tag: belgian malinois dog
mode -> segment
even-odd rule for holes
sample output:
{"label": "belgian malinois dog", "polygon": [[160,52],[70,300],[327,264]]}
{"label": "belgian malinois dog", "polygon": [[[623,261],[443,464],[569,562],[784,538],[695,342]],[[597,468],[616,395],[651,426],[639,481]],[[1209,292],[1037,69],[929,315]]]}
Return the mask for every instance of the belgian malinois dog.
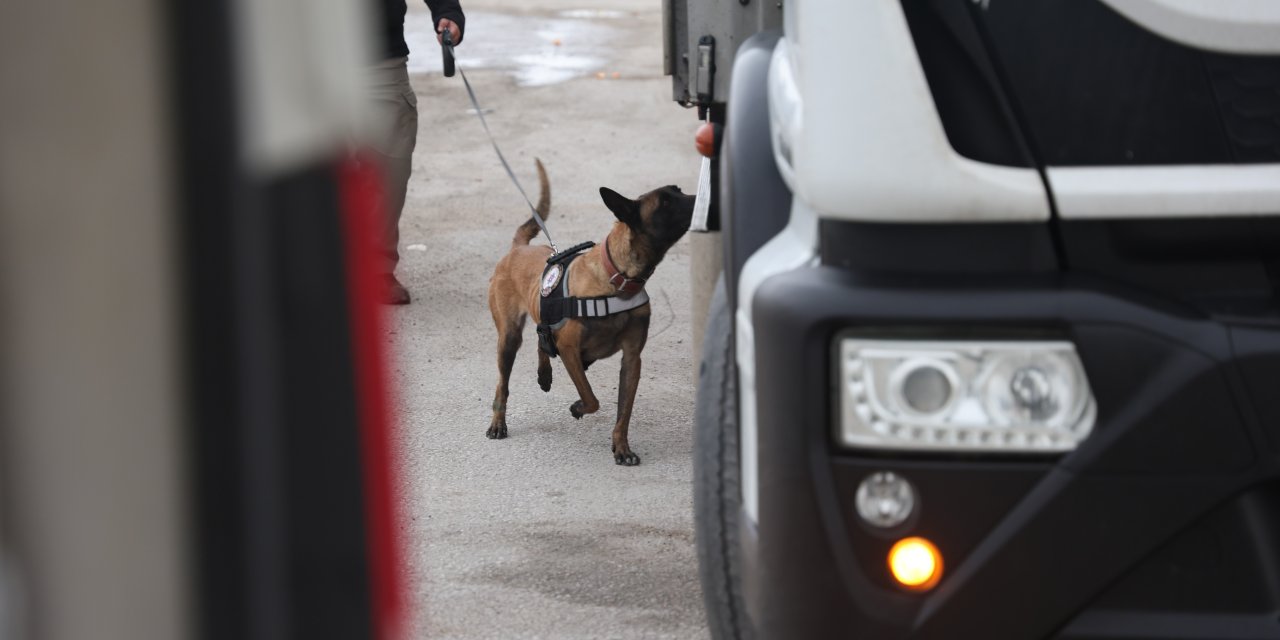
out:
{"label": "belgian malinois dog", "polygon": [[[594,246],[567,265],[568,294],[576,298],[617,297],[612,300],[625,301],[636,295],[668,251],[689,229],[695,198],[667,185],[631,200],[606,187],[599,190],[604,203],[616,219],[604,242]],[[574,419],[596,412],[600,406],[585,373],[591,363],[622,351],[617,416],[611,439],[615,464],[633,466],[641,461],[628,444],[628,428],[641,371],[641,354],[647,339],[651,312],[648,303],[631,309],[599,317],[571,317],[550,332],[554,348],[551,353],[539,347],[538,383],[544,391],[550,391],[552,378],[550,358],[557,352],[580,397],[568,408]],[[497,357],[499,376],[492,407],[492,419],[486,435],[493,440],[507,437],[505,416],[511,370],[521,342],[526,317],[533,316],[535,323],[542,323],[540,304],[545,291],[544,271],[553,252],[549,246],[529,244],[541,231],[532,216],[517,229],[509,252],[497,264],[489,285],[488,302],[498,334]],[[550,211],[550,186],[541,161],[536,161],[541,191],[536,210],[545,221]]]}

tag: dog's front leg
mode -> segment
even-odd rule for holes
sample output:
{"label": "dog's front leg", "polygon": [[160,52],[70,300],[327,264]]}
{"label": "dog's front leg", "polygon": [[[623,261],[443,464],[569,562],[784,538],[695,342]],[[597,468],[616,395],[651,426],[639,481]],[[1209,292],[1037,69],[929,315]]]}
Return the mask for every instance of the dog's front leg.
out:
{"label": "dog's front leg", "polygon": [[581,355],[581,325],[571,322],[557,337],[557,348],[566,370],[579,393],[580,399],[572,404],[570,408],[571,415],[576,419],[580,419],[584,415],[594,413],[599,409],[599,402],[592,390],[586,375]]}
{"label": "dog's front leg", "polygon": [[638,385],[641,375],[641,363],[640,350],[624,345],[618,390],[618,404],[617,419],[612,435],[612,449],[616,464],[628,466],[639,465],[640,457],[630,449],[628,439],[628,429]]}
{"label": "dog's front leg", "polygon": [[538,353],[539,360],[537,377],[540,388],[545,392],[550,392],[552,381],[552,369],[549,357],[545,351],[539,348]]}
{"label": "dog's front leg", "polygon": [[495,391],[492,407],[492,419],[485,436],[491,439],[499,439],[506,438],[508,434],[505,418],[506,404],[509,394],[509,379],[516,355],[521,345],[524,320],[521,319],[505,322],[500,325],[497,354],[497,361],[499,372],[499,379]]}

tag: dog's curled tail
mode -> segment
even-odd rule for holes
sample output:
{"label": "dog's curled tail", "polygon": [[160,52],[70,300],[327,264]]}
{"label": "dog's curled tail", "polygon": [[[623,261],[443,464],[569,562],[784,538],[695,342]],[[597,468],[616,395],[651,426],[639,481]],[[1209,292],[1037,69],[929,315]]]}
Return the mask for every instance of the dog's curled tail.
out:
{"label": "dog's curled tail", "polygon": [[[540,160],[535,157],[535,161],[540,187],[540,196],[536,208],[538,215],[545,221],[549,216],[551,200],[549,181],[545,170]],[[532,216],[519,227],[513,239],[513,245],[522,244],[526,245],[540,233],[541,229],[536,220]]]}

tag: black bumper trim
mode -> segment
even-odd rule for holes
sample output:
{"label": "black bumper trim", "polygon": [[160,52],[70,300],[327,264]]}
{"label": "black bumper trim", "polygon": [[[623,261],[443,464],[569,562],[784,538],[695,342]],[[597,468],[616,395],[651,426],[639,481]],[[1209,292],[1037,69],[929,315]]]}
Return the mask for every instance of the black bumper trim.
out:
{"label": "black bumper trim", "polygon": [[[981,286],[932,288],[918,281],[908,288],[874,288],[864,278],[828,266],[777,274],[758,289],[754,303],[760,532],[745,591],[761,637],[819,637],[833,633],[863,633],[868,637],[1015,638],[1046,637],[1061,628],[1114,581],[1195,520],[1247,488],[1276,475],[1280,468],[1264,437],[1261,422],[1248,418],[1247,395],[1230,369],[1233,356],[1228,327],[1180,308],[1141,303],[1084,280],[1045,278],[1039,281],[990,279]],[[843,460],[890,460],[838,450],[833,443],[832,380],[829,373],[832,339],[850,327],[918,327],[942,335],[976,331],[1050,330],[1075,341],[1098,401],[1099,419],[1093,435],[1075,452],[1057,460],[950,570],[936,590],[922,596],[888,590],[871,574],[884,569],[860,559],[848,543],[850,526],[844,517],[852,498],[832,470]],[[926,496],[926,500],[984,500],[982,494]],[[945,471],[962,461],[942,459],[922,463]],[[952,543],[941,530],[935,542],[944,550]]]}

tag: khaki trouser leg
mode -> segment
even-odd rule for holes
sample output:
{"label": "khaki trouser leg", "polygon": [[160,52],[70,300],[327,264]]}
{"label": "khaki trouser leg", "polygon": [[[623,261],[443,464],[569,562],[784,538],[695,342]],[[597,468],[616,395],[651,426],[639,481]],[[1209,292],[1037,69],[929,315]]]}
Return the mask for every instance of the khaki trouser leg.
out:
{"label": "khaki trouser leg", "polygon": [[376,247],[380,260],[380,267],[384,273],[393,273],[399,260],[398,246],[399,240],[398,224],[405,201],[408,183],[412,170],[412,156],[416,143],[418,125],[417,102],[407,71],[407,57],[386,60],[370,68],[367,80],[372,112],[375,118],[371,128],[371,145],[382,163],[385,204]]}
{"label": "khaki trouser leg", "polygon": [[379,268],[385,273],[394,273],[399,259],[399,236],[398,225],[406,198],[408,183],[412,168],[412,158],[398,158],[378,153],[383,172],[384,212],[379,224],[376,249],[379,257]]}

